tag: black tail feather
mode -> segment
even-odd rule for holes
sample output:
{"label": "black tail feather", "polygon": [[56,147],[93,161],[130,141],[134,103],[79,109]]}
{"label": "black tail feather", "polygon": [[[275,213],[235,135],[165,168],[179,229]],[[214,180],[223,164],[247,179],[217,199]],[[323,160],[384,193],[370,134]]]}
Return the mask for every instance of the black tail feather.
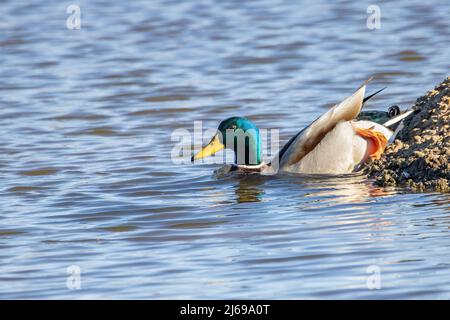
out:
{"label": "black tail feather", "polygon": [[379,93],[385,89],[387,88],[385,87],[368,96],[363,99],[363,104],[374,96]]}

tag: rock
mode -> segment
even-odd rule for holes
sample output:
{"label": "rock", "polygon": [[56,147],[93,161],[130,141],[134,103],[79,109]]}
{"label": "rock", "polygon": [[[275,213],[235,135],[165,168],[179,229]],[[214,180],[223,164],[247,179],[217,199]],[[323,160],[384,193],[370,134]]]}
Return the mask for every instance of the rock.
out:
{"label": "rock", "polygon": [[403,186],[418,191],[431,191],[450,192],[450,166],[448,161],[450,154],[450,76],[434,89],[418,99],[412,108],[420,111],[405,119],[403,128],[398,134],[394,143],[388,145],[381,158],[367,164],[364,170],[368,176],[374,180],[376,184],[383,186]]}

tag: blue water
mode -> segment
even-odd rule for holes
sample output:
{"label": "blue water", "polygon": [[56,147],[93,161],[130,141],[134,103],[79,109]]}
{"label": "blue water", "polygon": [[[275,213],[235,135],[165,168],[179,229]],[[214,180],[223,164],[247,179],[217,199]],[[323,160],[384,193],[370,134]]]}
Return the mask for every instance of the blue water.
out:
{"label": "blue water", "polygon": [[274,177],[213,177],[214,164],[173,164],[170,154],[175,144],[170,138],[175,129],[193,130],[194,121],[203,120],[203,129],[213,129],[226,117],[245,114],[261,128],[277,128],[283,142],[331,106],[353,92],[367,77],[375,76],[367,92],[389,87],[369,103],[366,108],[384,110],[393,103],[405,108],[449,75],[450,55],[449,2],[439,0],[380,2],[382,28],[373,30],[366,28],[367,8],[373,2],[285,1],[75,1],[81,10],[81,30],[66,28],[67,8],[72,1],[2,1],[0,12],[0,298],[76,299],[91,298],[285,298],[450,299],[450,198],[448,194],[418,194],[402,190],[378,188],[361,176],[339,177],[278,176]]}

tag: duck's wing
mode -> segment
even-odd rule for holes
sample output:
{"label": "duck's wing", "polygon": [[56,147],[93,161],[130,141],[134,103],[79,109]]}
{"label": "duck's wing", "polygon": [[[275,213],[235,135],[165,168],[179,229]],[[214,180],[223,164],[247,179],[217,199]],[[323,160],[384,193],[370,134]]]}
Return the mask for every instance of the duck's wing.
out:
{"label": "duck's wing", "polygon": [[294,136],[288,142],[280,151],[279,153],[272,162],[272,166],[275,168],[282,168],[296,163],[317,146],[326,134],[332,130],[340,121],[349,121],[357,117],[360,111],[362,106],[367,82],[372,79],[369,79],[355,92],[350,96],[332,108]]}

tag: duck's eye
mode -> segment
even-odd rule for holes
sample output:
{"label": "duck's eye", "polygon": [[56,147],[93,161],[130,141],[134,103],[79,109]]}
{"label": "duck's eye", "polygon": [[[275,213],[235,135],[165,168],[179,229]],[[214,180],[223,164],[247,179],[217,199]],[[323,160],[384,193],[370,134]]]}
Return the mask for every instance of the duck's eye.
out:
{"label": "duck's eye", "polygon": [[391,117],[391,118],[400,114],[400,108],[396,105],[392,105],[394,106],[389,107],[388,112],[389,117]]}

